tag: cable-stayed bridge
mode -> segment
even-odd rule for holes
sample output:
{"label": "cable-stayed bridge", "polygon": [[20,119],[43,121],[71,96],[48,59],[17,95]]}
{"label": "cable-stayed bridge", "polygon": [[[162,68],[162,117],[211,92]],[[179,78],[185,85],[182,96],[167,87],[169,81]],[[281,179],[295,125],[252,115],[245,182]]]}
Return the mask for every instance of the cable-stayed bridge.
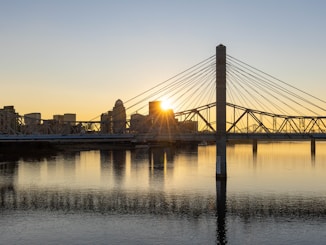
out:
{"label": "cable-stayed bridge", "polygon": [[[326,117],[325,100],[316,97],[303,90],[270,75],[230,55],[225,55],[225,100],[219,101],[217,81],[220,73],[216,54],[139,94],[132,98],[123,101],[126,113],[125,128],[118,132],[103,132],[103,122],[99,116],[89,121],[77,121],[73,123],[57,124],[53,125],[47,120],[41,118],[37,124],[27,125],[25,117],[16,113],[8,114],[0,113],[0,141],[4,142],[15,141],[84,141],[145,143],[152,142],[215,142],[219,127],[217,122],[221,115],[218,111],[223,107],[225,111],[225,119],[220,123],[225,124],[226,140],[259,139],[279,140],[292,139],[299,140],[314,139],[326,139]],[[131,115],[149,115],[148,102],[157,101],[168,102],[173,112],[173,125],[165,118],[160,118],[159,127],[165,130],[153,130],[153,122],[142,125],[145,130],[139,131],[132,129]]]}

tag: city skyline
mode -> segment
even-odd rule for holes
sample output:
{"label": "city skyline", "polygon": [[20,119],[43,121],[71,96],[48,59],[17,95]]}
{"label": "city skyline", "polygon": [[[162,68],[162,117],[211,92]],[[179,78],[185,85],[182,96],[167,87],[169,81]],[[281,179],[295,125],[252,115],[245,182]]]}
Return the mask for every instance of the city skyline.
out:
{"label": "city skyline", "polygon": [[40,112],[43,118],[51,118],[53,114],[72,112],[77,114],[77,120],[89,120],[110,109],[117,98],[125,101],[214,54],[216,46],[221,43],[227,46],[227,53],[244,61],[318,97],[323,98],[325,74],[326,52],[324,45],[326,38],[323,28],[326,18],[323,11],[326,4],[322,1],[275,1],[267,2],[251,1],[243,3],[220,1],[170,1],[125,1],[121,2],[101,1],[90,2],[82,1],[57,1],[53,2],[33,1],[0,1],[0,28],[2,35],[0,42],[0,78],[3,91],[0,102],[1,106],[13,105],[20,114]]}

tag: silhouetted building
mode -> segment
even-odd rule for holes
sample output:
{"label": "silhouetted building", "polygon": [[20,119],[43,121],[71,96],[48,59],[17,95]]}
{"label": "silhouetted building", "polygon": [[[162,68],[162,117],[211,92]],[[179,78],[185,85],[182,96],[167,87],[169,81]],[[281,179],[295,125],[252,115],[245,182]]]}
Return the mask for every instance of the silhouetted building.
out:
{"label": "silhouetted building", "polygon": [[172,109],[167,110],[163,110],[161,105],[161,101],[150,101],[149,104],[149,115],[145,116],[140,114],[135,114],[131,116],[130,123],[130,132],[137,133],[146,133],[167,134],[171,134],[176,132],[177,126],[177,121],[175,117],[174,113]]}
{"label": "silhouetted building", "polygon": [[82,129],[81,125],[76,125],[76,114],[72,113],[66,113],[63,115],[53,115],[53,119],[52,121],[48,120],[47,126],[51,126],[50,130],[46,130],[48,131],[52,131],[54,133],[68,134],[75,133],[79,133],[83,131],[85,129]]}
{"label": "silhouetted building", "polygon": [[160,101],[153,101],[149,102],[149,117],[153,119],[158,117],[162,112],[162,108],[161,106],[162,102]]}
{"label": "silhouetted building", "polygon": [[41,113],[29,113],[24,115],[24,125],[21,125],[21,126],[23,133],[28,134],[36,134],[43,133],[42,127],[41,124]]}
{"label": "silhouetted building", "polygon": [[63,124],[76,125],[76,114],[72,113],[66,113],[62,115],[53,115],[53,120],[57,123],[61,125]]}
{"label": "silhouetted building", "polygon": [[149,118],[151,123],[150,127],[151,127],[150,131],[155,133],[159,133],[170,134],[175,132],[176,128],[177,122],[175,118],[174,113],[172,109],[167,110],[163,110],[161,104],[163,103],[160,101],[151,101],[153,102],[149,102]]}
{"label": "silhouetted building", "polygon": [[130,132],[133,133],[146,133],[150,127],[150,121],[148,116],[143,115],[136,113],[138,114],[135,114],[131,115],[130,122]]}
{"label": "silhouetted building", "polygon": [[125,133],[126,129],[126,111],[122,101],[119,99],[115,102],[115,106],[113,107],[112,114],[112,123],[113,133]]}
{"label": "silhouetted building", "polygon": [[24,115],[24,124],[27,125],[40,125],[41,123],[41,113],[29,113]]}
{"label": "silhouetted building", "polygon": [[62,115],[53,115],[53,119],[56,123],[60,124],[64,124],[64,116]]}
{"label": "silhouetted building", "polygon": [[17,132],[19,125],[19,117],[18,113],[15,112],[14,106],[4,106],[3,109],[0,109],[0,133],[5,134],[14,134]]}
{"label": "silhouetted building", "polygon": [[113,127],[112,116],[112,111],[108,111],[107,113],[102,113],[101,116],[101,129],[100,127],[101,133],[111,133],[113,132],[113,128],[111,127]]}
{"label": "silhouetted building", "polygon": [[76,114],[72,113],[65,113],[63,116],[63,120],[64,124],[68,124],[74,126],[72,125],[76,125]]}

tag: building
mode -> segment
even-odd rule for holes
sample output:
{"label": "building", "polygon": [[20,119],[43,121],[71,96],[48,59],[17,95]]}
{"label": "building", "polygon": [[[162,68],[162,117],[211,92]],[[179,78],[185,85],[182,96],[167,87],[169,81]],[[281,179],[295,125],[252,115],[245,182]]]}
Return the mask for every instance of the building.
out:
{"label": "building", "polygon": [[62,115],[53,115],[53,121],[57,123],[58,124],[64,124],[64,116]]}
{"label": "building", "polygon": [[145,116],[140,114],[131,115],[130,124],[130,132],[137,133],[144,133],[167,134],[171,134],[176,132],[177,126],[177,121],[175,117],[174,113],[172,109],[167,110],[163,110],[161,104],[163,103],[160,101],[151,101],[148,106],[149,110],[149,115]]}
{"label": "building", "polygon": [[129,127],[130,133],[146,133],[150,127],[150,122],[149,117],[138,113],[131,115],[130,122],[130,129]]}
{"label": "building", "polygon": [[41,113],[34,112],[36,113],[29,113],[24,115],[24,123],[25,124],[21,125],[22,131],[23,133],[28,134],[36,134],[43,133],[43,131],[41,123]]}
{"label": "building", "polygon": [[73,125],[71,126],[76,125],[76,114],[72,113],[66,113],[62,115],[53,115],[53,120],[57,123],[61,125],[66,124]]}
{"label": "building", "polygon": [[149,117],[152,118],[157,118],[162,112],[162,105],[161,107],[162,102],[160,101],[153,101],[149,102]]}
{"label": "building", "polygon": [[48,129],[54,133],[67,134],[68,134],[80,132],[82,131],[82,129],[80,125],[76,125],[76,114],[72,113],[66,113],[62,115],[53,115],[53,120],[51,121],[49,120],[47,124],[48,128],[49,126],[52,128]]}
{"label": "building", "polygon": [[149,119],[151,123],[150,127],[150,131],[154,133],[156,133],[163,134],[161,133],[168,134],[175,133],[177,125],[177,121],[176,121],[174,113],[172,109],[167,110],[163,110],[161,104],[162,106],[162,101],[153,101],[149,102]]}
{"label": "building", "polygon": [[14,106],[4,106],[3,109],[0,109],[0,134],[16,134],[19,128],[19,117],[18,113],[15,112]]}
{"label": "building", "polygon": [[40,125],[41,123],[41,113],[29,113],[24,115],[24,124],[27,125]]}
{"label": "building", "polygon": [[113,131],[112,115],[112,111],[108,111],[107,113],[102,113],[101,116],[101,122],[100,129],[101,133],[112,133]]}
{"label": "building", "polygon": [[65,113],[63,116],[63,122],[64,124],[68,124],[72,126],[76,125],[76,114],[72,113]]}
{"label": "building", "polygon": [[126,111],[122,101],[119,99],[115,102],[115,106],[113,107],[112,114],[112,125],[113,133],[125,133],[126,131]]}

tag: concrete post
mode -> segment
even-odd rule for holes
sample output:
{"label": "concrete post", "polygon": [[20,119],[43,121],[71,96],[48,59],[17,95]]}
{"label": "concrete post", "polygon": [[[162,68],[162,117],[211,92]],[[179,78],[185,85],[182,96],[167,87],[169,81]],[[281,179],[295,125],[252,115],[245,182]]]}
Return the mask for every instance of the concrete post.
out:
{"label": "concrete post", "polygon": [[311,155],[314,156],[315,156],[316,148],[316,143],[315,138],[312,138],[311,141]]}
{"label": "concrete post", "polygon": [[257,139],[253,139],[252,141],[253,149],[253,154],[256,155],[257,155],[258,144],[257,143]]}
{"label": "concrete post", "polygon": [[216,47],[216,148],[217,152],[216,167],[216,179],[226,178],[227,174],[226,173],[226,47],[221,44]]}
{"label": "concrete post", "polygon": [[226,226],[226,214],[227,210],[226,199],[226,179],[218,179],[216,182],[216,206],[217,226],[217,239],[218,243],[216,244],[227,244],[227,240],[226,231],[227,231]]}

